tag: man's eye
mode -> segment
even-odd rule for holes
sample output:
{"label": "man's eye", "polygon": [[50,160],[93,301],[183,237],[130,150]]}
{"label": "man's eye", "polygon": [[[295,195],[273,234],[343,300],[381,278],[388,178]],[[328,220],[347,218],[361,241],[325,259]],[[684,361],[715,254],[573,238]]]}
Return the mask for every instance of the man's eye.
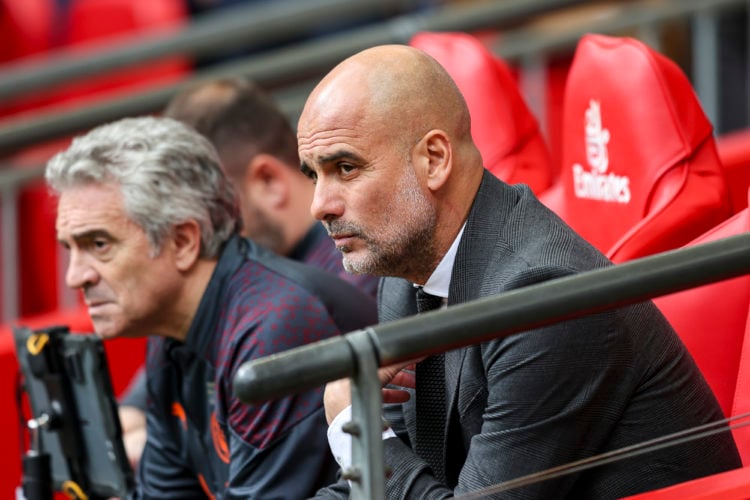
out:
{"label": "man's eye", "polygon": [[91,244],[94,249],[99,252],[106,251],[109,247],[109,241],[105,239],[99,238],[92,240]]}
{"label": "man's eye", "polygon": [[353,164],[343,163],[338,165],[339,170],[344,174],[349,174],[353,172],[356,168]]}

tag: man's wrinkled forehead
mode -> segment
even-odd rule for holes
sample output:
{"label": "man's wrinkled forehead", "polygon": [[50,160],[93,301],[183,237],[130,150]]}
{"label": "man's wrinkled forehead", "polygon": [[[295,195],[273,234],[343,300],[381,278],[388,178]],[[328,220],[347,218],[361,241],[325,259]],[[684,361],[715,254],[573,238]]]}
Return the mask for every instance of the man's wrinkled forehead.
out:
{"label": "man's wrinkled forehead", "polygon": [[368,125],[366,119],[368,111],[360,96],[352,92],[352,99],[346,99],[344,93],[331,93],[325,92],[313,96],[300,117],[297,133],[299,155],[301,159],[317,162],[318,157],[334,154],[343,149],[356,149],[358,144],[367,136]]}
{"label": "man's wrinkled forehead", "polygon": [[362,121],[367,114],[371,113],[368,98],[364,90],[359,91],[351,89],[345,85],[338,85],[332,84],[309,98],[300,116],[297,131],[299,138],[308,138],[323,133],[331,135],[344,134],[362,125]]}

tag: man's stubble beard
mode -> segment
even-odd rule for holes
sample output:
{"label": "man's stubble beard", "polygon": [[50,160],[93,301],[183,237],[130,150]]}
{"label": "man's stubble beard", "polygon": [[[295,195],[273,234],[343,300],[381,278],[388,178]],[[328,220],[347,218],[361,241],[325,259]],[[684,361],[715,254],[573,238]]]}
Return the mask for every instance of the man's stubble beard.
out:
{"label": "man's stubble beard", "polygon": [[368,253],[360,259],[348,258],[347,248],[342,249],[344,269],[349,273],[399,277],[414,276],[429,276],[437,263],[434,239],[437,221],[437,211],[419,188],[416,178],[412,177],[397,199],[387,205],[390,209],[383,215],[380,227],[386,228],[400,226],[404,229],[398,234],[389,238],[384,241],[376,236],[369,237],[358,231]]}

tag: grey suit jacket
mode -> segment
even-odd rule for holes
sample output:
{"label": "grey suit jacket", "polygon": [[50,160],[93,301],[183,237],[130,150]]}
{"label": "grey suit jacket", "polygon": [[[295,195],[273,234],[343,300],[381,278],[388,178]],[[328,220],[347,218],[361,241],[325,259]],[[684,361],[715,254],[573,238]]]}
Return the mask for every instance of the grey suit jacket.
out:
{"label": "grey suit jacket", "polygon": [[[443,498],[480,489],[532,473],[723,418],[717,402],[686,349],[660,312],[649,302],[564,322],[445,353],[447,420],[444,430],[447,484],[438,484],[425,462],[412,451],[416,415],[413,400],[403,405],[402,439],[395,438],[384,441],[386,463],[394,472],[386,482],[387,498]],[[449,306],[570,274],[610,265],[609,261],[536,200],[528,187],[507,185],[485,172],[458,248],[449,291]],[[729,432],[502,493],[490,498],[585,498],[598,499],[617,498],[742,466],[734,443]],[[389,278],[382,281],[379,293],[380,322],[415,314],[413,285],[401,279]]]}

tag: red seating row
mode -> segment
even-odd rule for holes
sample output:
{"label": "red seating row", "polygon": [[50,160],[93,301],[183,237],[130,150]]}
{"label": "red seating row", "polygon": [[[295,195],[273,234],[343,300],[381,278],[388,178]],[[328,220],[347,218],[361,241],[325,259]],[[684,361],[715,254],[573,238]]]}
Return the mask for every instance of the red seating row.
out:
{"label": "red seating row", "polygon": [[556,169],[536,121],[519,92],[509,67],[492,53],[476,37],[463,33],[418,33],[409,43],[429,53],[446,68],[464,94],[472,116],[472,134],[488,169],[507,182],[528,184],[546,204],[616,263],[681,246],[733,214],[724,170],[718,155],[712,129],[686,76],[674,62],[634,39],[593,35],[582,36],[569,69],[563,102],[562,151],[561,167]]}
{"label": "red seating row", "polygon": [[[0,62],[25,63],[29,55],[38,60],[50,57],[56,49],[65,49],[82,55],[115,43],[123,43],[148,30],[165,30],[178,29],[187,19],[187,9],[184,0],[70,0],[62,3],[57,0],[30,0],[26,1],[0,0],[0,45],[6,52],[0,52]],[[38,92],[2,103],[0,110],[5,117],[21,112],[33,112],[48,106],[67,106],[124,91],[128,91],[181,78],[190,70],[190,63],[183,58],[170,58],[127,68],[107,75],[88,78],[84,82],[65,84],[53,90]]]}

